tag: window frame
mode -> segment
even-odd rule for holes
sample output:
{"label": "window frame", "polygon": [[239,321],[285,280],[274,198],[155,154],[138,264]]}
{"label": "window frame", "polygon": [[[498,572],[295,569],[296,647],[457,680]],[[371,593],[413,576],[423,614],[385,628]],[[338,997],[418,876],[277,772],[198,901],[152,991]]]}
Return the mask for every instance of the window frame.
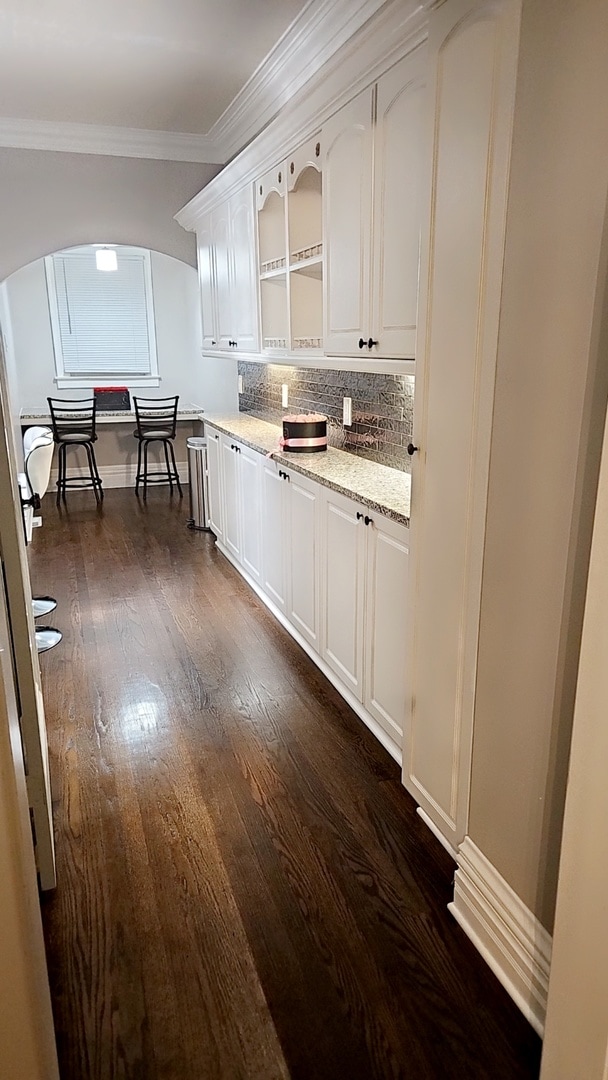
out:
{"label": "window frame", "polygon": [[115,245],[119,259],[121,252],[141,257],[143,261],[150,363],[150,373],[145,375],[141,374],[117,373],[110,375],[66,374],[64,366],[54,260],[54,255],[77,256],[102,245],[82,245],[48,255],[44,257],[47,292],[53,347],[55,370],[54,382],[59,389],[90,389],[96,387],[114,386],[120,381],[130,387],[160,387],[161,381],[159,373],[151,260],[151,253],[149,249],[135,248],[125,245]]}

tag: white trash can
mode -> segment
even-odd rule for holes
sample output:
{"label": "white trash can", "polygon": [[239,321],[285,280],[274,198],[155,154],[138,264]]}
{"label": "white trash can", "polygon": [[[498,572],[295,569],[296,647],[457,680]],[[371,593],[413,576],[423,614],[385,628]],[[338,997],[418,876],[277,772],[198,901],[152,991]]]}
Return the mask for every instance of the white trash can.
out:
{"label": "white trash can", "polygon": [[187,524],[189,528],[205,530],[209,529],[208,516],[208,477],[207,454],[207,442],[205,438],[195,437],[190,437],[187,441],[189,485],[190,497],[190,517]]}

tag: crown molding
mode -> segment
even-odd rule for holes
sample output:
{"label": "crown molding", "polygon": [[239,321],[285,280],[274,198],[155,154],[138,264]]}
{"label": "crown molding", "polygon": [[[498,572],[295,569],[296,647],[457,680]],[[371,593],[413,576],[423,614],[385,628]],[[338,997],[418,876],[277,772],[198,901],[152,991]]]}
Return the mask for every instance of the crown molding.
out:
{"label": "crown molding", "polygon": [[240,151],[358,30],[384,6],[385,0],[309,0],[299,15],[275,45],[225,111],[209,130],[209,136],[221,147],[227,162]]}
{"label": "crown molding", "polygon": [[174,216],[185,230],[195,231],[201,217],[252,181],[271,169],[318,131],[330,116],[374,81],[393,64],[416,49],[423,47],[428,35],[428,5],[417,0],[385,0],[377,12],[332,55],[278,114],[212,181]]}
{"label": "crown molding", "polygon": [[7,118],[0,117],[0,146],[17,148],[175,161],[216,164],[223,164],[226,159],[214,140],[207,135],[201,135],[66,122],[38,121]]}

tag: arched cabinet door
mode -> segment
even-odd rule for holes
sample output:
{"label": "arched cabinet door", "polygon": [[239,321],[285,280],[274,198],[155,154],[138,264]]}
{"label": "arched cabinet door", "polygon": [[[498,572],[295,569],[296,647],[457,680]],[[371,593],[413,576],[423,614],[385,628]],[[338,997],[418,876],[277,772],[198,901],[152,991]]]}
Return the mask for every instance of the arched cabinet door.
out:
{"label": "arched cabinet door", "polygon": [[375,88],[370,88],[360,94],[328,120],[323,130],[325,153],[323,171],[325,213],[324,234],[327,239],[325,258],[325,352],[355,356],[363,352],[359,347],[359,340],[369,337],[372,192],[372,114],[375,98]]}
{"label": "arched cabinet door", "polygon": [[421,185],[420,166],[425,67],[425,50],[419,48],[387,72],[378,82],[374,150],[373,271],[371,336],[377,343],[369,355],[415,358],[418,286]]}
{"label": "arched cabinet door", "polygon": [[231,285],[232,305],[231,321],[232,325],[232,340],[237,343],[231,347],[236,352],[251,352],[256,350],[258,345],[257,320],[254,220],[253,202],[251,186],[245,188],[230,199],[231,242],[232,260],[232,281]]}

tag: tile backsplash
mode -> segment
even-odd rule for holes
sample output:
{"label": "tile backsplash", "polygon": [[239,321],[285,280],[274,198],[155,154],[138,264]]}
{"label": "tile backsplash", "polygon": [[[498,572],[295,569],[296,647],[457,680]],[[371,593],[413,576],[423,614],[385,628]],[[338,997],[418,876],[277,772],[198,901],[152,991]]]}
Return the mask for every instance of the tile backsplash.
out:
{"label": "tile backsplash", "polygon": [[[243,381],[243,390],[239,399],[239,410],[278,425],[286,413],[318,411],[328,416],[328,434],[330,445],[406,472],[410,472],[410,460],[406,448],[412,437],[414,388],[414,376],[298,367],[239,361],[238,372]],[[342,424],[343,396],[352,398],[352,425],[346,429]],[[287,384],[289,391],[289,404],[286,409],[281,406],[281,384]]]}

